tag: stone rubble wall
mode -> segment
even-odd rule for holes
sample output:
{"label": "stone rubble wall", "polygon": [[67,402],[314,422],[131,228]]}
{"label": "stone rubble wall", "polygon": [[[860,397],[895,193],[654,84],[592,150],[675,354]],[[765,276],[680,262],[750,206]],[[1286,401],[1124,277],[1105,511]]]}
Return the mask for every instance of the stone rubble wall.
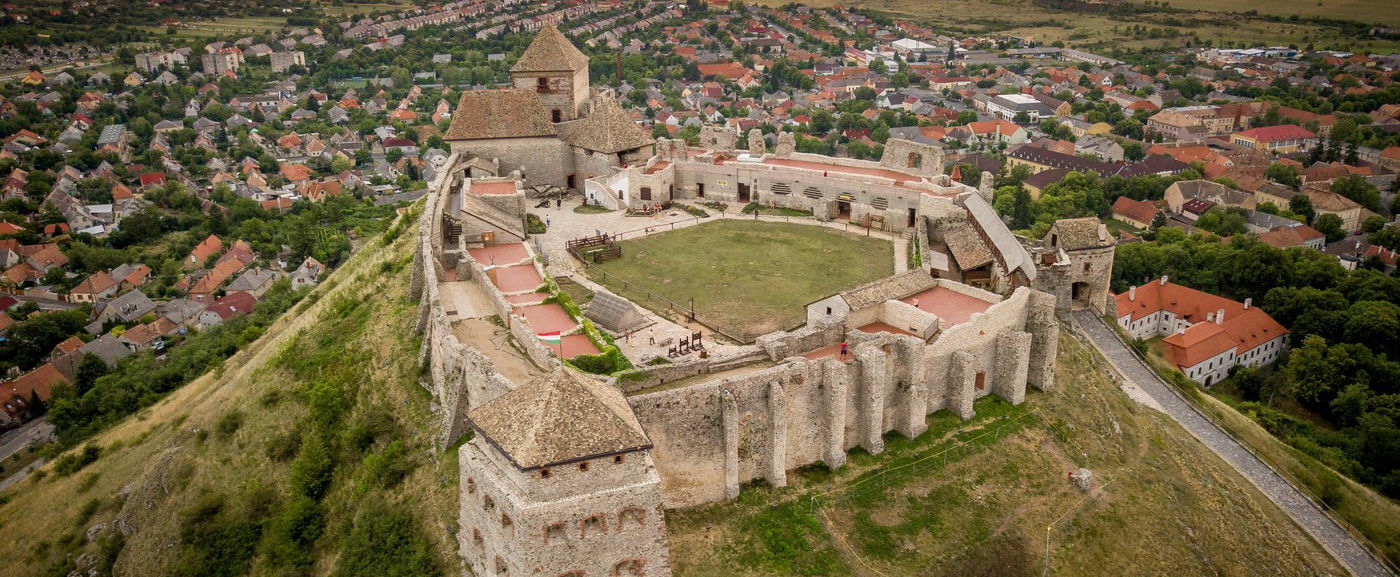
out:
{"label": "stone rubble wall", "polygon": [[755,344],[763,349],[771,360],[775,361],[814,350],[838,344],[841,337],[841,325],[834,323],[809,324],[792,331],[770,333],[757,338]]}

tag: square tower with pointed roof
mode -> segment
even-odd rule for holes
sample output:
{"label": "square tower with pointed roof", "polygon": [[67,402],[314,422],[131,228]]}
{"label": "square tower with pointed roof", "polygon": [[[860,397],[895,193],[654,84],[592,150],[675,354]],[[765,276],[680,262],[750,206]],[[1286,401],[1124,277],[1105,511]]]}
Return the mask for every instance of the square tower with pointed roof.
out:
{"label": "square tower with pointed roof", "polygon": [[670,575],[659,474],[649,453],[653,445],[619,389],[562,367],[470,410],[466,418],[476,436],[459,450],[461,480],[459,551],[475,575],[587,575],[664,577]]}
{"label": "square tower with pointed roof", "polygon": [[566,122],[579,118],[584,104],[590,96],[589,71],[589,58],[579,50],[554,25],[546,25],[537,35],[512,68],[510,74],[515,88],[536,91],[554,123]]}

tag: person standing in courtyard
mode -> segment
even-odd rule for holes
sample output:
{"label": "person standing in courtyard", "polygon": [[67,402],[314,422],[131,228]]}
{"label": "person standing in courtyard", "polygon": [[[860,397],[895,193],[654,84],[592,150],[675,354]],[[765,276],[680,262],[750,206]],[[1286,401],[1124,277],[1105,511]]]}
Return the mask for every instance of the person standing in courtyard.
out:
{"label": "person standing in courtyard", "polygon": [[847,355],[848,351],[848,346],[847,342],[843,341],[840,344],[840,355],[843,359]]}

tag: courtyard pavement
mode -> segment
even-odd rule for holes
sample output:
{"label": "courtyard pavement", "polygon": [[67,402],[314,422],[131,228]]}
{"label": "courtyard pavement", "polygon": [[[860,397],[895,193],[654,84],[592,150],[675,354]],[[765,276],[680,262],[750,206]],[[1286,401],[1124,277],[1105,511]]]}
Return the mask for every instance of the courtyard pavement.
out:
{"label": "courtyard pavement", "polygon": [[1074,319],[1096,349],[1123,375],[1149,394],[1169,416],[1218,455],[1276,504],[1355,575],[1362,577],[1385,577],[1393,574],[1355,538],[1278,472],[1256,456],[1213,422],[1206,418],[1148,367],[1123,343],[1105,321],[1092,311],[1082,310],[1074,312]]}

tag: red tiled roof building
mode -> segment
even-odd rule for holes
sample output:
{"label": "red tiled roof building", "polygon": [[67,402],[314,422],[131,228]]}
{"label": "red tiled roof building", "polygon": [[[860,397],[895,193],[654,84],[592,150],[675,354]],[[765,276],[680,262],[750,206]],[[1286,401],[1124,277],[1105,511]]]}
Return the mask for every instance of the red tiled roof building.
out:
{"label": "red tiled roof building", "polygon": [[1163,277],[1116,295],[1116,309],[1120,326],[1135,338],[1146,339],[1162,335],[1167,359],[1194,381],[1210,386],[1227,376],[1229,369],[1237,365],[1256,366],[1273,362],[1285,349],[1288,330],[1259,308],[1252,306],[1249,298],[1242,303],[1172,283]]}

